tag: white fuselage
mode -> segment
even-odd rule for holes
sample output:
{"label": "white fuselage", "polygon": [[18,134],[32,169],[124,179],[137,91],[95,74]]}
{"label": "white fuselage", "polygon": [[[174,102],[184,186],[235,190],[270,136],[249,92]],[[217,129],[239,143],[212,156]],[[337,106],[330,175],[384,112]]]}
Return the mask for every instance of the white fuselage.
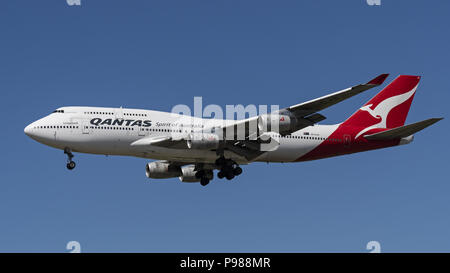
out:
{"label": "white fuselage", "polygon": [[[89,107],[62,107],[49,115],[32,123],[25,128],[25,133],[38,142],[60,149],[70,148],[74,152],[109,155],[121,155],[193,163],[197,162],[210,163],[217,159],[217,152],[204,150],[165,148],[149,145],[144,148],[130,145],[135,141],[148,137],[162,137],[177,134],[185,135],[195,131],[202,131],[202,126],[213,127],[234,123],[236,121],[194,118],[171,113],[147,110],[119,108]],[[279,143],[278,148],[261,155],[254,161],[275,162],[292,162],[314,149],[326,138],[335,131],[338,125],[317,125],[308,127],[283,137],[275,133],[275,138]],[[230,158],[241,164],[249,163],[245,158],[225,150],[225,157]]]}

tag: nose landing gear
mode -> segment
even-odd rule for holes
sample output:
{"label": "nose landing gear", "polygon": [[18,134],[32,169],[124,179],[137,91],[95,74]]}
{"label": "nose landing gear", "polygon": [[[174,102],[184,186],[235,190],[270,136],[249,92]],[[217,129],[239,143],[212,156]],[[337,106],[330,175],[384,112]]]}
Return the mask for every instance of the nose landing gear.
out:
{"label": "nose landing gear", "polygon": [[70,148],[65,148],[64,151],[65,155],[66,153],[68,157],[67,165],[66,166],[68,170],[73,170],[75,168],[76,164],[72,159],[74,156],[71,151]]}
{"label": "nose landing gear", "polygon": [[67,166],[67,169],[71,170],[75,168],[76,164],[74,161],[69,161],[71,162],[68,162],[66,166]]}

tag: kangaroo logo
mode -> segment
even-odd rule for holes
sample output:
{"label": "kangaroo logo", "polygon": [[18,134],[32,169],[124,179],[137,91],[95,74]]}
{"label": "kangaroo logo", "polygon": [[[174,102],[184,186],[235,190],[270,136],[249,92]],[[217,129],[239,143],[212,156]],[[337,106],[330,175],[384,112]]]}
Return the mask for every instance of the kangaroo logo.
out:
{"label": "kangaroo logo", "polygon": [[382,117],[376,113],[376,111],[371,109],[370,106],[371,108],[373,104],[368,104],[370,105],[366,105],[360,108],[360,110],[365,111],[366,111],[375,118],[377,119],[381,119]]}
{"label": "kangaroo logo", "polygon": [[395,96],[386,99],[380,103],[373,109],[370,107],[374,106],[372,104],[366,105],[360,108],[361,111],[365,111],[375,118],[379,120],[379,122],[371,126],[365,128],[358,133],[355,137],[356,140],[359,136],[368,131],[377,128],[386,128],[387,117],[392,109],[408,100],[414,94],[416,90],[418,85],[416,85],[411,91]]}

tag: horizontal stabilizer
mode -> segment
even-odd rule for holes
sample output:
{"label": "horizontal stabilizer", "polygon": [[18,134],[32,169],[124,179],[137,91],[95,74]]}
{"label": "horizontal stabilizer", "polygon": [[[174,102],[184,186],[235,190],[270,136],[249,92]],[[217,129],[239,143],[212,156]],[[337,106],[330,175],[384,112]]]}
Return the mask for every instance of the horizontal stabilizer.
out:
{"label": "horizontal stabilizer", "polygon": [[393,129],[391,129],[381,132],[369,135],[365,135],[364,137],[369,140],[384,140],[399,139],[405,137],[407,137],[430,126],[435,123],[443,119],[444,118],[432,118],[426,120],[411,124],[405,126],[401,126]]}

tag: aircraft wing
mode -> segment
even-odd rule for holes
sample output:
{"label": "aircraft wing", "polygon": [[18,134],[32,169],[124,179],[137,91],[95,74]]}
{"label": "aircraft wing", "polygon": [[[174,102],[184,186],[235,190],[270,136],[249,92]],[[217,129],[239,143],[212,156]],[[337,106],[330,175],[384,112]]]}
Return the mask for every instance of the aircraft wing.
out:
{"label": "aircraft wing", "polygon": [[361,84],[327,95],[302,103],[291,106],[285,109],[288,111],[299,117],[304,117],[308,115],[312,114],[336,104],[374,87],[381,85],[388,76],[390,74],[382,74],[364,84]]}
{"label": "aircraft wing", "polygon": [[[144,148],[152,146],[175,149],[188,149],[186,139],[175,139],[170,136],[164,137],[147,137],[137,140],[130,144],[131,146]],[[237,142],[224,142],[222,148],[227,149],[239,155],[244,157],[250,161],[254,159],[266,151],[261,151],[261,143],[253,143],[249,141],[239,141]],[[248,149],[249,146],[252,149]]]}
{"label": "aircraft wing", "polygon": [[[382,74],[366,83],[357,85],[349,88],[302,103],[294,105],[284,109],[279,110],[278,114],[282,115],[286,114],[295,117],[298,122],[298,126],[292,131],[297,131],[301,129],[312,125],[325,119],[325,117],[317,112],[354,96],[367,90],[382,84],[389,74]],[[257,135],[257,125],[258,117],[253,117],[248,119],[237,122],[229,126],[223,128],[223,134],[229,139],[242,139],[240,136],[244,135],[249,138]],[[231,135],[229,132],[226,131],[232,131]]]}

